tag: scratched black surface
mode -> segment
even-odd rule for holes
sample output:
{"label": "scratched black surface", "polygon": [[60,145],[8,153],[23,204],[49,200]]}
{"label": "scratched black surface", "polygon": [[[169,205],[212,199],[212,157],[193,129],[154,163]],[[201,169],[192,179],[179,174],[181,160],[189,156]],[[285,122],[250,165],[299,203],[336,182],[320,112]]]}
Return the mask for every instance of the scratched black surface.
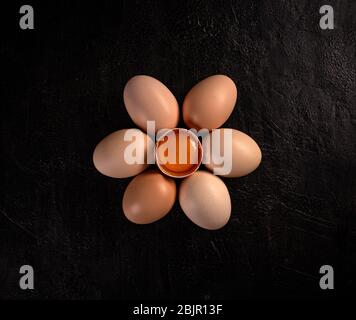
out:
{"label": "scratched black surface", "polygon": [[[1,55],[6,64],[1,73],[1,161],[0,240],[0,298],[23,299],[39,298],[74,299],[186,298],[207,299],[268,298],[327,298],[332,296],[319,288],[319,267],[327,263],[335,267],[335,293],[346,294],[355,287],[356,249],[356,22],[356,5],[354,1],[328,1],[334,6],[336,30],[321,31],[319,27],[319,9],[323,2],[305,0],[281,1],[179,1],[174,4],[138,1],[114,2],[52,2],[32,3],[35,10],[35,31],[21,31],[18,26],[20,3],[2,7],[2,28]],[[234,127],[251,135],[262,148],[263,162],[258,170],[245,178],[226,180],[232,199],[233,212],[230,223],[220,231],[208,232],[192,224],[177,205],[164,219],[151,225],[139,226],[129,223],[122,215],[121,198],[130,179],[116,180],[102,176],[94,169],[91,160],[93,148],[100,139],[115,130],[134,126],[123,106],[122,91],[126,81],[135,74],[148,74],[164,81],[181,103],[186,92],[199,80],[216,73],[225,73],[237,82],[240,101],[225,126]],[[28,263],[35,268],[35,291],[23,291],[18,288],[19,267]]]}

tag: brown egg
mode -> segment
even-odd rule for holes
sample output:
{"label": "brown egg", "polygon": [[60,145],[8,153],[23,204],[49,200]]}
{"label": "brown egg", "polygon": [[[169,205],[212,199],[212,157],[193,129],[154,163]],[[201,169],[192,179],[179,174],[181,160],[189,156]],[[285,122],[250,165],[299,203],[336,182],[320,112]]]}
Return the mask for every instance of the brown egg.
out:
{"label": "brown egg", "polygon": [[174,204],[176,197],[176,185],[173,179],[163,175],[157,171],[149,170],[132,179],[124,194],[123,201],[123,212],[129,221],[139,224],[146,224],[151,223],[160,219],[166,215],[170,211]]}
{"label": "brown egg", "polygon": [[237,97],[237,89],[233,81],[228,77],[224,75],[214,75],[203,80],[194,86],[188,93],[183,103],[183,117],[184,121],[189,128],[194,128],[198,130],[203,128],[210,129],[218,128],[228,119],[232,112],[236,103]]}
{"label": "brown egg", "polygon": [[224,226],[229,220],[231,213],[231,199],[227,187],[221,179],[211,173],[203,171],[199,171],[184,179],[180,187],[179,198],[180,206],[189,219],[200,227],[211,230],[215,230]]}
{"label": "brown egg", "polygon": [[[232,136],[231,144],[227,144],[230,146],[232,158],[231,164],[232,164],[230,173],[221,175],[225,177],[239,177],[247,175],[256,169],[260,164],[262,157],[261,150],[255,141],[245,133],[234,129],[217,129],[216,132],[220,134],[219,136],[220,144],[220,149],[216,150],[222,157],[225,155],[224,150],[224,139],[226,130],[231,130]],[[212,137],[212,133],[203,138],[203,145],[204,151],[210,153],[204,155],[204,161],[210,159],[208,163],[205,163],[206,167],[211,170],[223,166],[214,163],[212,155],[213,156],[215,151],[211,146],[214,140]],[[207,147],[208,140],[210,138],[210,147]]]}
{"label": "brown egg", "polygon": [[[107,176],[115,178],[124,178],[136,175],[140,173],[148,167],[147,160],[147,149],[152,153],[154,149],[154,145],[152,140],[144,133],[138,129],[123,129],[112,133],[104,138],[96,147],[93,154],[93,159],[94,165],[99,172]],[[135,155],[137,158],[143,160],[141,164],[137,163],[130,164],[125,158],[125,150],[133,141],[125,141],[125,133],[129,132],[134,133],[139,141],[134,140],[140,148],[137,148]]]}
{"label": "brown egg", "polygon": [[146,123],[148,120],[155,121],[155,125],[156,131],[166,128],[172,128],[176,127],[179,119],[179,109],[177,101],[175,97],[165,85],[156,79],[152,77],[144,75],[139,75],[130,79],[127,83],[124,89],[124,101],[127,111],[132,119],[138,127],[147,132],[147,127]]}

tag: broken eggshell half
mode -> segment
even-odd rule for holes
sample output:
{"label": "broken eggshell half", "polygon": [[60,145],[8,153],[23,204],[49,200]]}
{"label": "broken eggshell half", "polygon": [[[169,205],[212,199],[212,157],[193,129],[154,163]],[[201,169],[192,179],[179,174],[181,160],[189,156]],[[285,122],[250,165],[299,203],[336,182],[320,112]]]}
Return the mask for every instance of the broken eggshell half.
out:
{"label": "broken eggshell half", "polygon": [[189,130],[182,128],[173,128],[175,129],[169,130],[157,138],[155,154],[156,163],[161,172],[170,177],[177,178],[184,178],[193,174],[200,166],[202,162],[203,152],[201,143],[196,135]]}

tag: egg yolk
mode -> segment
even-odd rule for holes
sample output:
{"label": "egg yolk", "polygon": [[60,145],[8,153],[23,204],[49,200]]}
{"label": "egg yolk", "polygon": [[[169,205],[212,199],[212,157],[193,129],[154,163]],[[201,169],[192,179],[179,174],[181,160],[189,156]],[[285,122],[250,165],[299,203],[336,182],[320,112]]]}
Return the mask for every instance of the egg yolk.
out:
{"label": "egg yolk", "polygon": [[[159,161],[163,169],[172,173],[182,174],[190,171],[194,170],[197,165],[198,155],[198,148],[196,144],[189,135],[184,132],[179,132],[178,130],[174,130],[171,134],[174,134],[175,136],[170,145],[164,152],[164,158],[168,160],[164,164],[162,160],[159,156],[157,161]],[[169,144],[170,136],[166,136],[163,141],[159,142],[159,147],[165,144]],[[191,152],[196,152],[196,154],[191,154]],[[169,153],[173,153],[170,155]]]}

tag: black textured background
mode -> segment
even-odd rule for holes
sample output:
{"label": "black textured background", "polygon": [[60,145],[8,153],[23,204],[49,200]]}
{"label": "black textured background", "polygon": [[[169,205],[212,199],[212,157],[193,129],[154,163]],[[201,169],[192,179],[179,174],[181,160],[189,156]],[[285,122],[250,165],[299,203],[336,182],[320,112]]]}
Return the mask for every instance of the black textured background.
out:
{"label": "black textured background", "polygon": [[[20,31],[18,24],[20,3],[1,4],[1,54],[4,65],[1,70],[1,164],[0,237],[0,298],[92,298],[183,298],[218,299],[292,297],[328,298],[331,294],[319,289],[319,267],[325,263],[335,267],[335,293],[345,294],[355,288],[356,249],[356,4],[354,0],[326,1],[295,0],[291,1],[227,1],[177,1],[174,5],[164,1],[89,2],[32,2],[35,12],[35,30]],[[180,103],[189,89],[199,80],[216,73],[225,73],[237,83],[239,90],[238,104],[226,125],[242,130],[252,136],[262,148],[263,161],[259,169],[245,178],[226,180],[232,199],[233,212],[229,224],[217,232],[206,231],[192,224],[177,205],[163,220],[148,226],[137,226],[127,221],[122,214],[121,199],[130,179],[116,180],[100,175],[93,167],[91,160],[93,148],[100,139],[113,131],[134,126],[123,106],[122,92],[125,82],[135,74],[147,74],[158,78],[170,88]],[[35,268],[35,291],[19,290],[19,267],[28,263]],[[336,30],[322,31],[319,26],[321,4],[332,4],[335,11]]]}

